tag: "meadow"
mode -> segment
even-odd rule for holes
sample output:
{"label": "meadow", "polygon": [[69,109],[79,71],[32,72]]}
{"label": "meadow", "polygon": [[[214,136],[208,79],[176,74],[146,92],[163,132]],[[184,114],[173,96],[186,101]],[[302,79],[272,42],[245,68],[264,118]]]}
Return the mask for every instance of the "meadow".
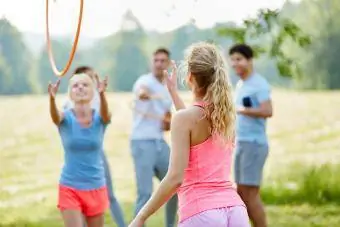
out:
{"label": "meadow", "polygon": [[[274,116],[268,123],[268,131],[270,139],[270,154],[266,165],[263,189],[263,195],[268,213],[270,227],[321,227],[340,226],[340,186],[339,182],[340,166],[340,92],[304,92],[280,90],[274,90],[273,94],[274,106]],[[14,96],[10,97],[0,97],[0,117],[1,121],[0,138],[0,227],[55,227],[62,226],[62,220],[56,207],[58,179],[63,161],[61,142],[56,129],[49,119],[47,96]],[[105,149],[110,162],[116,195],[124,208],[125,216],[127,221],[131,220],[133,213],[133,204],[136,196],[135,189],[134,171],[129,148],[129,136],[131,124],[131,114],[130,103],[132,99],[131,94],[113,93],[107,95],[113,115],[112,122],[108,129],[105,140]],[[163,212],[159,211],[148,223],[148,227],[163,227]],[[108,214],[106,220],[107,226],[115,226]],[[186,102],[190,103],[190,94],[183,93]],[[61,103],[65,97],[60,96],[58,101]],[[157,188],[157,180],[153,186]]]}

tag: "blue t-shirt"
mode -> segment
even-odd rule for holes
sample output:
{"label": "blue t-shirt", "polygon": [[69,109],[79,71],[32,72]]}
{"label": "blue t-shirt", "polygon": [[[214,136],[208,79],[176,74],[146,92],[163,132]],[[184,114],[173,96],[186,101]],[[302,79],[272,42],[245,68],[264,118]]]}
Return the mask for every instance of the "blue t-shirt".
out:
{"label": "blue t-shirt", "polygon": [[65,162],[61,173],[60,184],[80,190],[88,190],[97,189],[105,186],[105,182],[103,162],[102,158],[103,142],[104,135],[107,124],[104,124],[97,110],[94,110],[91,126],[87,127],[83,127],[78,123],[75,115],[72,109],[69,109],[64,112],[64,118],[59,127],[59,132],[61,137],[64,150],[64,156]]}
{"label": "blue t-shirt", "polygon": [[[133,119],[131,139],[135,140],[156,139],[163,139],[162,118],[166,112],[171,110],[172,102],[170,95],[166,86],[159,81],[153,74],[148,74],[140,77],[135,83],[133,88],[133,92],[135,96],[135,106],[133,112]],[[139,100],[137,96],[139,89],[143,86],[147,88],[152,95],[156,95],[161,97],[161,99]],[[157,117],[154,118],[146,116],[143,114],[150,114]]]}
{"label": "blue t-shirt", "polygon": [[[270,86],[266,80],[260,75],[255,73],[245,80],[239,80],[236,86],[235,97],[235,103],[237,107],[243,106],[243,100],[245,97],[249,97],[251,101],[252,107],[257,108],[264,102],[270,100]],[[261,144],[267,144],[266,125],[266,119],[264,118],[253,117],[240,114],[237,114],[236,119],[236,141],[257,142]]]}

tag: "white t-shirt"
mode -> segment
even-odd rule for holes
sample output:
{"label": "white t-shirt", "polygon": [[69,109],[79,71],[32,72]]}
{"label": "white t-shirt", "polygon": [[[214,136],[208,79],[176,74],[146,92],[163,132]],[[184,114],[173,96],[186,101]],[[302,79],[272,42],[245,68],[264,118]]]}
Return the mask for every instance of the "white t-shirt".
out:
{"label": "white t-shirt", "polygon": [[[156,79],[154,75],[150,73],[151,74],[144,75],[138,78],[133,87],[133,91],[135,98],[135,104],[133,112],[133,123],[132,130],[131,139],[137,140],[146,139],[162,139],[163,137],[162,122],[161,118],[166,112],[171,110],[172,102],[171,97],[166,86]],[[162,96],[162,99],[140,100],[137,97],[137,93],[141,86],[145,86],[149,90],[152,95]],[[141,113],[148,113],[153,115],[160,116],[160,119],[146,117],[146,116]]]}

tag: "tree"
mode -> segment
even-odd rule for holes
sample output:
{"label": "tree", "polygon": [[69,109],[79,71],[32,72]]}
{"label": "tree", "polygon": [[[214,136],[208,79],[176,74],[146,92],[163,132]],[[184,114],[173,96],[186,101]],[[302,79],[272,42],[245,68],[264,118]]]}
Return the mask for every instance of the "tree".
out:
{"label": "tree", "polygon": [[303,72],[303,77],[295,82],[298,87],[306,89],[340,89],[340,78],[339,76],[340,66],[338,62],[340,50],[340,45],[339,41],[340,37],[340,29],[339,31],[340,21],[337,19],[340,12],[340,2],[336,0],[314,0],[312,1],[304,0],[297,3],[292,3],[286,4],[282,11],[283,16],[291,18],[299,27],[303,28],[306,33],[310,34],[313,41],[307,50],[303,49],[298,50],[292,45],[288,45],[284,48],[286,53],[290,53],[294,58],[299,60],[299,64]]}
{"label": "tree", "polygon": [[148,68],[148,63],[147,59],[144,54],[143,49],[144,42],[146,35],[140,23],[131,11],[127,11],[123,18],[121,30],[118,34],[120,41],[120,45],[117,47],[115,55],[115,62],[112,58],[113,80],[111,80],[111,85],[115,90],[124,91],[131,91],[133,85],[137,78],[144,73],[146,73]]}
{"label": "tree", "polygon": [[170,48],[172,59],[178,61],[183,59],[184,51],[190,44],[198,40],[197,33],[198,33],[198,29],[193,23],[189,23],[177,29],[173,32],[173,39]]}
{"label": "tree", "polygon": [[0,56],[0,94],[7,94],[9,90],[8,90],[10,85],[12,82],[11,74],[11,70],[7,63],[5,58],[1,55]]}
{"label": "tree", "polygon": [[[51,68],[46,46],[42,50],[37,61],[37,71],[41,89],[45,93],[47,92],[46,88],[47,84],[51,81],[55,81],[57,79],[53,72]],[[63,68],[67,62],[69,55],[70,48],[71,42],[66,40],[59,40],[61,41],[52,40],[53,53],[56,64],[59,70]],[[71,67],[68,73],[63,78],[68,77],[73,70],[78,61],[81,52],[77,52]],[[63,79],[61,83],[61,89],[60,87],[61,92],[65,92],[67,87],[67,80]]]}
{"label": "tree", "polygon": [[[191,20],[185,25],[173,31],[173,36],[172,41],[170,47],[172,58],[177,61],[183,59],[184,51],[187,47],[193,43],[201,41],[213,42],[223,46],[230,44],[232,40],[222,38],[216,34],[215,30],[210,28],[206,29],[200,29],[195,25],[195,21]],[[223,28],[230,25],[232,23],[225,23],[221,24],[217,24],[215,28]]]}
{"label": "tree", "polygon": [[0,20],[0,52],[3,58],[1,62],[2,67],[2,71],[0,73],[1,81],[6,81],[7,85],[5,91],[6,94],[18,94],[29,93],[33,91],[32,86],[30,80],[30,69],[32,62],[32,57],[24,43],[22,39],[21,33],[13,26],[10,23],[5,17]]}
{"label": "tree", "polygon": [[[279,15],[280,10],[260,9],[255,17],[244,20],[242,26],[226,27],[218,29],[218,35],[224,36],[232,38],[234,42],[242,43],[251,42],[257,57],[264,54],[267,54],[269,58],[274,59],[278,70],[281,76],[288,77],[296,77],[301,76],[301,71],[299,66],[296,61],[288,56],[283,50],[283,46],[287,40],[293,41],[299,48],[304,48],[311,44],[311,38],[305,34],[300,27],[290,20]],[[265,44],[269,42],[269,46]]]}

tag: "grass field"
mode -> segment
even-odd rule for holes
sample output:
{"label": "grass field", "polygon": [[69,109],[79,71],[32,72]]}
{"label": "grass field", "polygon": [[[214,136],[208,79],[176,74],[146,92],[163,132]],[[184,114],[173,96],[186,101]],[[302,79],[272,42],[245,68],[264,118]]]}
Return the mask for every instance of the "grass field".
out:
{"label": "grass field", "polygon": [[[265,168],[265,176],[263,193],[269,217],[270,226],[275,227],[287,226],[292,227],[340,226],[340,188],[339,184],[340,164],[340,93],[304,93],[276,90],[273,95],[274,105],[274,118],[269,121],[268,130],[270,137],[270,155]],[[0,117],[1,121],[0,134],[0,226],[13,227],[33,226],[40,227],[53,227],[62,226],[62,222],[56,206],[58,180],[63,160],[63,155],[60,139],[55,128],[50,121],[48,113],[48,99],[44,96],[26,96],[22,97],[0,97]],[[124,207],[126,219],[131,221],[135,191],[134,173],[128,143],[131,119],[130,101],[132,97],[128,94],[109,94],[109,100],[113,115],[112,123],[108,129],[105,142],[105,149],[110,161],[116,195]],[[158,227],[163,226],[163,212],[158,212],[148,223],[150,227]],[[106,221],[108,226],[115,226],[108,215]],[[185,100],[190,102],[190,95],[183,93]]]}

